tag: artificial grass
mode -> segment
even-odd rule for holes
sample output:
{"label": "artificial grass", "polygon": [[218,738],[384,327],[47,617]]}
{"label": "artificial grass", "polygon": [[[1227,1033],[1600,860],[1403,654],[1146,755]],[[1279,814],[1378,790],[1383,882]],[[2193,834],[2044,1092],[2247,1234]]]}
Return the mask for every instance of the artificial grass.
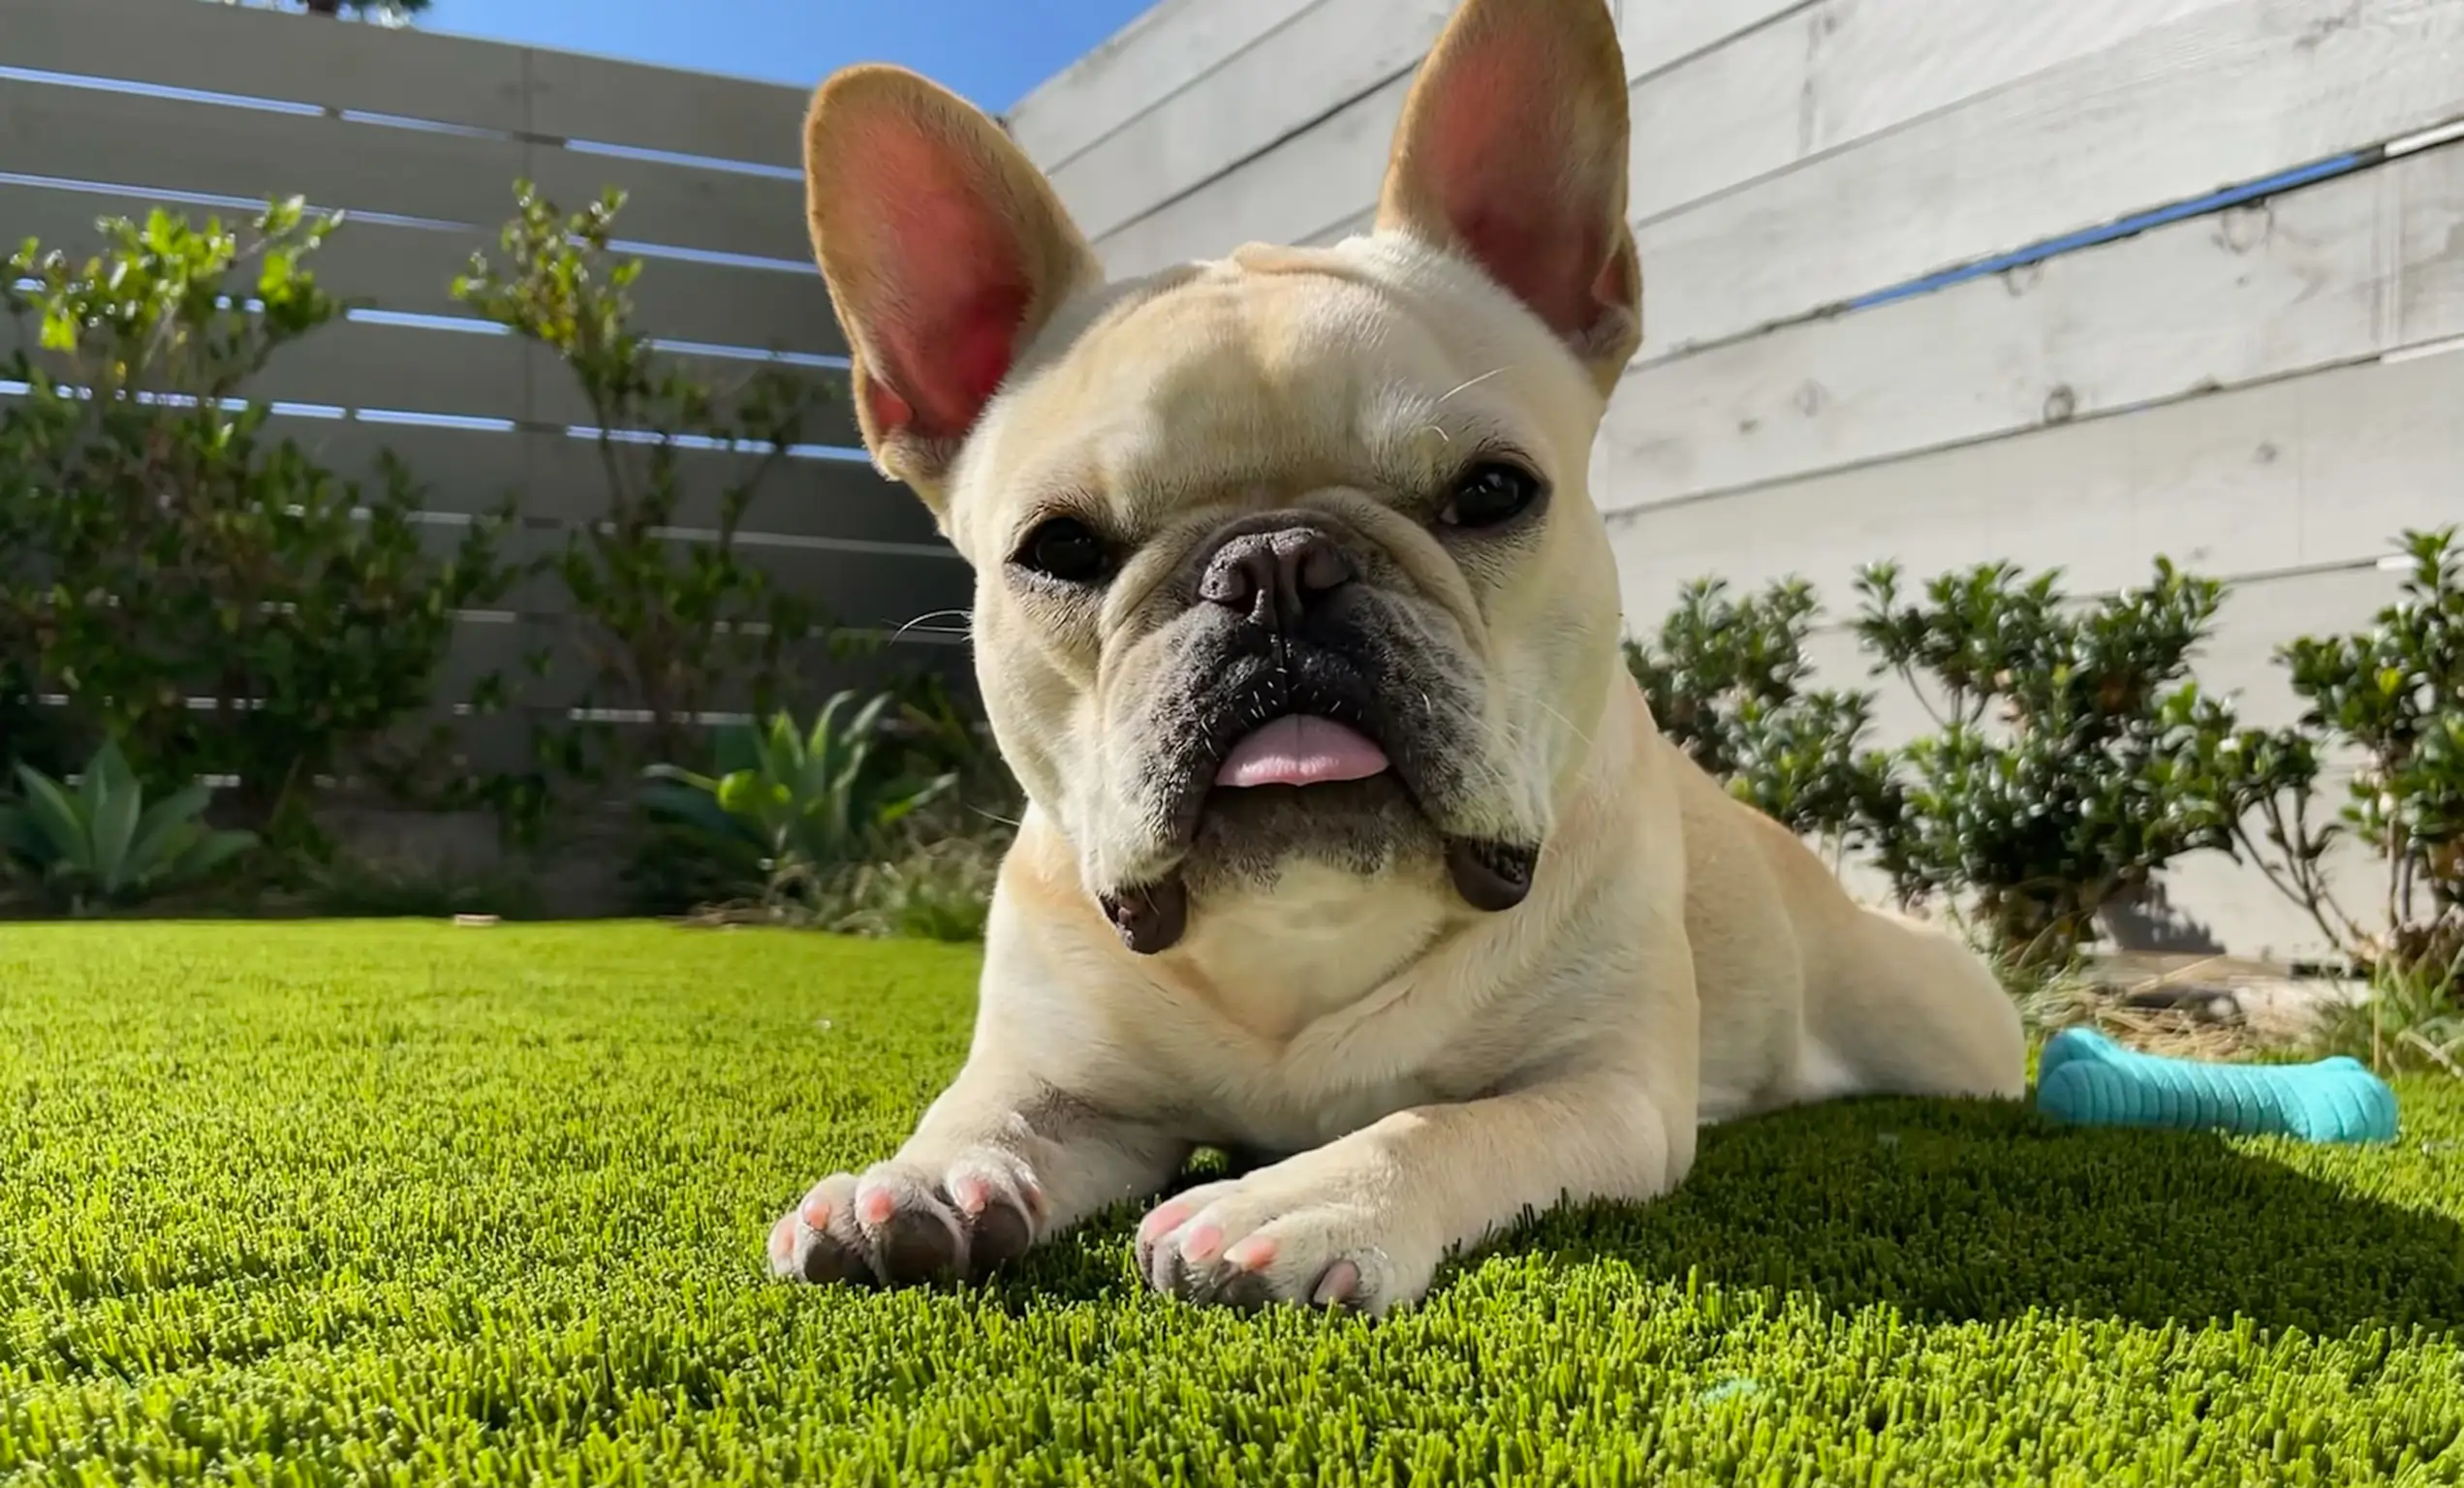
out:
{"label": "artificial grass", "polygon": [[417,924],[0,926],[0,1482],[2458,1482],[2464,1467],[2464,1088],[2407,1080],[2400,1142],[2371,1151],[2052,1128],[2023,1111],[1887,1101],[1819,1107],[1710,1132],[1689,1185],[1659,1205],[1558,1216],[1452,1270],[1421,1309],[1390,1318],[1204,1312],[1145,1294],[1132,1276],[1125,1211],[984,1289],[870,1294],[772,1285],[761,1272],[765,1224],[821,1173],[888,1154],[964,1051],[975,958],[956,948],[641,925],[462,930]]}

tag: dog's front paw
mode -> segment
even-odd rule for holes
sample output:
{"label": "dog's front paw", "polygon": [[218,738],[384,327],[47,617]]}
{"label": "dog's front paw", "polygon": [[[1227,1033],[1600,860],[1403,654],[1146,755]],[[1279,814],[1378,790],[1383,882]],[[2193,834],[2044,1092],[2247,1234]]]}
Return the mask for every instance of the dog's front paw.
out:
{"label": "dog's front paw", "polygon": [[892,1160],[858,1175],[842,1173],[824,1180],[771,1227],[767,1254],[773,1275],[784,1279],[890,1286],[975,1278],[1017,1257],[1041,1238],[1046,1208],[1043,1190],[1025,1164],[1007,1152],[983,1148],[940,1166]]}
{"label": "dog's front paw", "polygon": [[1275,1302],[1348,1308],[1375,1314],[1415,1301],[1424,1292],[1437,1267],[1436,1250],[1407,1232],[1388,1205],[1362,1197],[1363,1187],[1343,1165],[1309,1153],[1235,1180],[1199,1186],[1177,1195],[1146,1215],[1138,1231],[1137,1254],[1141,1273],[1157,1290],[1195,1301],[1251,1309]]}

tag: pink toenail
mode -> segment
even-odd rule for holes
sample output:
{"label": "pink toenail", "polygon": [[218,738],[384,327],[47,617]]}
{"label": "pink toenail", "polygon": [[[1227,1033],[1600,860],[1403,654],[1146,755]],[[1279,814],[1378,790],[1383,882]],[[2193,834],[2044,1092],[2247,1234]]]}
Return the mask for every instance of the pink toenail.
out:
{"label": "pink toenail", "polygon": [[886,1224],[892,1216],[896,1208],[894,1196],[886,1188],[874,1188],[859,1191],[857,1199],[858,1217],[865,1224],[876,1225]]}
{"label": "pink toenail", "polygon": [[801,1219],[806,1225],[816,1230],[826,1229],[833,1213],[829,1200],[818,1194],[807,1197],[799,1212]]}
{"label": "pink toenail", "polygon": [[1347,1260],[1337,1262],[1328,1268],[1313,1293],[1312,1302],[1319,1306],[1328,1306],[1348,1300],[1353,1296],[1358,1286],[1359,1277],[1357,1265]]}
{"label": "pink toenail", "polygon": [[954,1178],[951,1184],[951,1196],[961,1211],[971,1216],[982,1214],[989,1202],[989,1188],[983,1179],[971,1175]]}
{"label": "pink toenail", "polygon": [[1224,1236],[1219,1225],[1211,1223],[1203,1223],[1192,1229],[1182,1244],[1183,1255],[1190,1261],[1201,1264],[1210,1263],[1216,1259],[1223,1248]]}
{"label": "pink toenail", "polygon": [[768,1255],[774,1262],[783,1265],[793,1258],[797,1217],[793,1214],[783,1217],[775,1224],[768,1239]]}
{"label": "pink toenail", "polygon": [[1236,1243],[1223,1254],[1225,1262],[1243,1271],[1256,1271],[1270,1263],[1276,1255],[1276,1242],[1268,1237],[1252,1235]]}
{"label": "pink toenail", "polygon": [[1169,1203],[1151,1212],[1141,1223],[1138,1235],[1142,1240],[1152,1241],[1179,1226],[1187,1219],[1188,1209],[1186,1205],[1178,1203]]}

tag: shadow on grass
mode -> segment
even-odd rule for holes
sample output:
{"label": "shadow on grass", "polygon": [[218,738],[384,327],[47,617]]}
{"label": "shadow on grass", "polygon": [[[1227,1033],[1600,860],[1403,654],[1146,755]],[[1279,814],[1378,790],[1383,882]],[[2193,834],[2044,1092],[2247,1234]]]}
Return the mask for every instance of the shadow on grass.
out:
{"label": "shadow on grass", "polygon": [[2001,1320],[2035,1310],[2157,1325],[2244,1317],[2261,1327],[2340,1337],[2356,1329],[2454,1328],[2464,1323],[2464,1230],[2452,1219],[2360,1194],[2203,1134],[2059,1127],[2016,1105],[1863,1100],[1795,1110],[1707,1131],[1692,1177],[1669,1199],[1644,1207],[1601,1205],[1551,1215],[1494,1248],[1575,1263],[1615,1257],[1651,1276],[1815,1294],[1842,1309],[1883,1303],[1924,1321]]}
{"label": "shadow on grass", "polygon": [[[1886,1303],[1920,1322],[1997,1321],[2036,1311],[2156,1326],[2244,1318],[2270,1332],[2297,1328],[2314,1335],[2464,1326],[2464,1227],[2449,1218],[2365,1195],[2203,1134],[2062,1128],[2018,1105],[1865,1099],[1793,1110],[1705,1131],[1694,1173],[1672,1196],[1647,1205],[1595,1205],[1550,1214],[1440,1273],[1439,1289],[1488,1256],[1542,1257],[1564,1266],[1621,1261],[1645,1278],[1812,1294],[1842,1310]],[[1076,1302],[1126,1300],[1145,1293],[1129,1259],[1131,1230],[1152,1200],[1110,1211],[982,1284],[982,1300],[1014,1316]],[[1173,1189],[1238,1169],[1240,1161],[1205,1156]],[[2360,1165],[2385,1161],[2367,1150],[2352,1155]]]}

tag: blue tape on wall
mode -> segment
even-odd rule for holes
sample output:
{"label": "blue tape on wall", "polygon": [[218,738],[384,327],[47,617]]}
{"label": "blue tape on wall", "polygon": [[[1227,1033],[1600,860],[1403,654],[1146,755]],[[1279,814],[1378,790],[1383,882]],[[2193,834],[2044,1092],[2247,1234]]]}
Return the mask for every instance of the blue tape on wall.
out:
{"label": "blue tape on wall", "polygon": [[2039,263],[2061,255],[2123,238],[2181,220],[2225,210],[2243,202],[2355,170],[2380,162],[2385,149],[2375,147],[2333,157],[2238,186],[2119,220],[2105,226],[2076,232],[1848,300],[1839,307],[1841,312],[1854,312],[1931,293],[1962,282]]}

